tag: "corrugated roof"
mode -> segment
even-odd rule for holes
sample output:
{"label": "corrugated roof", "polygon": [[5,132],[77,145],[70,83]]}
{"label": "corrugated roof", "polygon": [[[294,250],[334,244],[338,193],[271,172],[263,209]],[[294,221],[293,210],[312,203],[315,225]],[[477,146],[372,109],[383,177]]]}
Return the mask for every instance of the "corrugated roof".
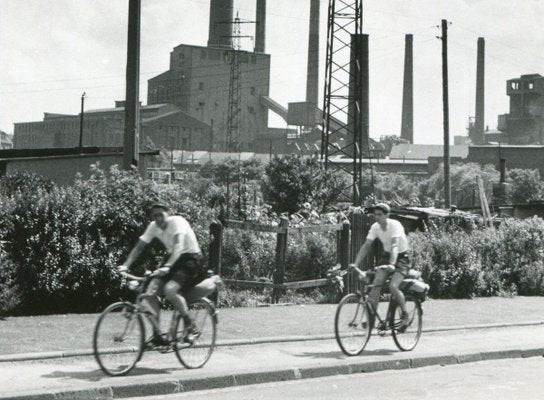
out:
{"label": "corrugated roof", "polygon": [[[409,144],[403,143],[394,145],[389,156],[390,159],[422,160],[426,160],[430,157],[443,157],[443,145]],[[450,147],[450,157],[454,157],[467,158],[468,154],[468,145],[454,145]]]}

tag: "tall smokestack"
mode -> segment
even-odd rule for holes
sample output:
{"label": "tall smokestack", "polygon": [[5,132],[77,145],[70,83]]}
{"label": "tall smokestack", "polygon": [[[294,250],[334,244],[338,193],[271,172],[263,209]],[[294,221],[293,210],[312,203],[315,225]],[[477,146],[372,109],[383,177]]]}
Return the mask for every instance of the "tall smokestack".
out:
{"label": "tall smokestack", "polygon": [[477,66],[476,89],[476,108],[475,112],[474,135],[473,139],[474,144],[484,144],[484,126],[485,122],[484,111],[484,98],[485,86],[484,82],[485,72],[485,38],[479,37],[477,43]]}
{"label": "tall smokestack", "polygon": [[232,25],[231,21],[233,20],[233,0],[210,0],[210,11],[209,32],[208,47],[232,47]]}
{"label": "tall smokestack", "polygon": [[402,109],[401,132],[401,138],[405,139],[412,143],[414,142],[413,137],[413,34],[405,34],[405,49],[404,72],[403,94]]}
{"label": "tall smokestack", "polygon": [[307,74],[306,97],[306,101],[317,105],[318,99],[318,85],[319,63],[319,22],[320,0],[311,0],[310,11],[309,37],[308,54]]}
{"label": "tall smokestack", "polygon": [[256,9],[256,26],[255,43],[255,47],[254,51],[256,52],[265,53],[266,21],[266,0],[257,0]]}

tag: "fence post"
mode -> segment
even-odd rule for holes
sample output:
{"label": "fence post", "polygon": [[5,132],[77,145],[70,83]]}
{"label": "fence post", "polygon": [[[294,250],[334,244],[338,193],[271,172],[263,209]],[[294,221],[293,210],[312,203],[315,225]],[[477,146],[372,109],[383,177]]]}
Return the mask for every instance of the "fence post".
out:
{"label": "fence post", "polygon": [[[222,253],[222,248],[223,226],[220,222],[216,220],[210,224],[210,234],[211,240],[209,246],[209,269],[214,271],[216,274],[221,275]],[[209,297],[211,301],[213,301],[216,306],[219,299],[219,293],[216,289]]]}
{"label": "fence post", "polygon": [[209,246],[209,268],[219,275],[221,274],[222,248],[223,226],[220,222],[216,220],[210,224],[210,232],[211,240]]}
{"label": "fence post", "polygon": [[[366,239],[370,227],[374,221],[373,217],[365,214],[362,209],[355,209],[351,215],[351,247],[350,262],[354,261],[360,248]],[[347,285],[346,285],[348,292],[352,293],[359,289],[359,281],[350,276],[349,276]],[[369,267],[373,267],[373,257],[371,254],[364,262],[365,266]]]}
{"label": "fence post", "polygon": [[350,255],[350,223],[347,219],[342,222],[342,229],[340,233],[340,241],[338,250],[340,263],[343,269],[345,269],[348,267]]}
{"label": "fence post", "polygon": [[282,216],[278,228],[285,228],[285,232],[277,232],[277,239],[275,259],[276,269],[275,267],[274,282],[275,288],[274,286],[273,296],[274,302],[277,302],[284,290],[284,289],[276,285],[283,285],[285,281],[285,262],[287,247],[287,235],[288,237],[287,229],[289,222],[288,217]]}

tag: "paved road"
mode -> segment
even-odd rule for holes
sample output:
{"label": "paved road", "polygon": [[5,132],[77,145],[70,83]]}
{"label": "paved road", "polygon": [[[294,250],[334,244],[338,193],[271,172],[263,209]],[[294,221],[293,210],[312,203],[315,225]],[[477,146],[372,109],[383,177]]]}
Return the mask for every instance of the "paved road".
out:
{"label": "paved road", "polygon": [[[411,400],[432,399],[451,400],[455,399],[502,400],[521,399],[525,400],[542,399],[544,395],[544,358],[531,358],[527,359],[488,361],[469,364],[440,367],[428,367],[414,370],[390,371],[368,374],[345,375],[332,377],[240,387],[217,390],[211,390],[174,395],[146,397],[155,400],[181,400],[186,399],[201,400],[288,399],[358,399],[395,399]],[[128,400],[139,400],[144,398],[134,398]]]}
{"label": "paved road", "polygon": [[[363,355],[359,357],[346,358],[340,351],[336,342],[332,340],[219,348],[213,355],[209,363],[202,369],[194,370],[184,370],[172,353],[164,355],[152,352],[146,354],[136,368],[127,377],[115,378],[106,377],[98,368],[96,363],[92,357],[61,359],[32,362],[0,363],[0,397],[38,391],[42,393],[57,390],[76,390],[89,387],[98,388],[117,386],[127,386],[168,381],[184,381],[194,379],[203,379],[247,373],[268,373],[274,371],[291,371],[295,368],[348,368],[352,363],[356,367],[357,363],[382,362],[393,363],[415,357],[443,356],[453,354],[470,354],[488,351],[505,351],[511,349],[530,349],[543,347],[544,326],[433,333],[423,335],[418,347],[413,352],[398,352],[391,337],[373,337]],[[140,394],[136,392],[132,396]]]}

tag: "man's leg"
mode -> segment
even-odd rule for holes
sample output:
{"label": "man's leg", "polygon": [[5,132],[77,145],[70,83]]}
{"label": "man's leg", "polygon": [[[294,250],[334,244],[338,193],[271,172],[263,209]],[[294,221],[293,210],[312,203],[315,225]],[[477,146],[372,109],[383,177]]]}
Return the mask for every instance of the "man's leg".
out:
{"label": "man's leg", "polygon": [[180,312],[181,316],[185,319],[188,315],[188,306],[186,301],[184,297],[180,293],[182,285],[176,280],[171,280],[165,285],[164,292],[165,296],[168,301]]}
{"label": "man's leg", "polygon": [[184,321],[184,327],[186,328],[184,341],[192,343],[198,332],[189,313],[188,306],[185,297],[180,294],[180,290],[186,285],[180,283],[180,279],[183,274],[181,271],[175,274],[175,278],[167,283],[164,289],[165,296],[170,303],[179,311]]}
{"label": "man's leg", "polygon": [[141,303],[151,312],[151,317],[155,323],[153,326],[153,332],[155,336],[160,336],[161,333],[159,328],[160,326],[160,310],[159,297],[162,293],[164,285],[164,280],[160,278],[153,278],[149,283],[145,293],[145,296]]}
{"label": "man's leg", "polygon": [[405,329],[409,324],[409,316],[406,309],[405,298],[403,292],[399,288],[400,283],[406,278],[401,272],[395,272],[392,277],[389,284],[389,288],[391,293],[401,308],[402,312],[402,321]]}
{"label": "man's leg", "polygon": [[369,297],[369,301],[372,306],[374,311],[377,312],[378,308],[381,291],[382,287],[387,279],[388,273],[386,270],[380,268],[376,268],[375,276],[372,284],[373,284]]}

